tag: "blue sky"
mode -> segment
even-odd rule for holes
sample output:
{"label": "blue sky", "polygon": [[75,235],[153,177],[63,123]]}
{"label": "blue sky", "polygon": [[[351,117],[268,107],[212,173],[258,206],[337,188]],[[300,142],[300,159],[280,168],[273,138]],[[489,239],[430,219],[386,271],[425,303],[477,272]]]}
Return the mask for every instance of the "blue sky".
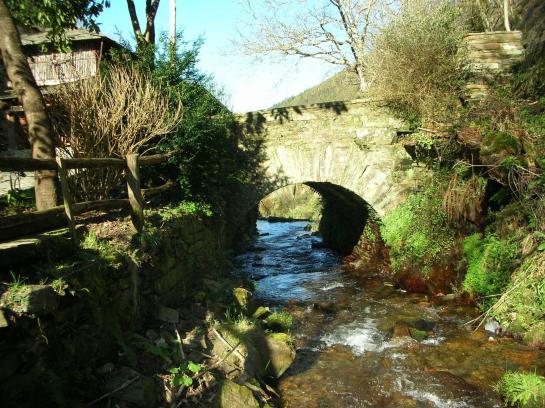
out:
{"label": "blue sky", "polygon": [[[295,65],[293,59],[278,63],[257,63],[250,58],[232,54],[231,40],[237,36],[237,27],[241,27],[241,22],[244,16],[244,10],[240,0],[177,0],[177,28],[184,30],[185,40],[192,40],[201,35],[206,39],[200,55],[200,67],[203,71],[213,74],[216,83],[225,90],[227,105],[237,112],[242,112],[266,108],[290,96],[319,83],[333,73],[332,67],[321,62],[308,60]],[[110,8],[105,10],[98,20],[102,33],[116,39],[119,33],[126,39],[133,39],[133,33],[125,0],[112,0]],[[157,34],[169,29],[169,0],[161,0],[156,20]],[[144,21],[144,0],[135,0],[136,6],[140,14],[140,22]]]}

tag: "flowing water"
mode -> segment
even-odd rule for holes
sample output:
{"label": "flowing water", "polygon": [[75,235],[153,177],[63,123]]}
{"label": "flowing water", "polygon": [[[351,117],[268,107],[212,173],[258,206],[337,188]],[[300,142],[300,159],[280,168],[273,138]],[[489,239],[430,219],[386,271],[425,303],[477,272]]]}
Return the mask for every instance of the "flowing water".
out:
{"label": "flowing water", "polygon": [[310,235],[305,229],[306,222],[271,223],[259,220],[258,229],[260,234],[253,249],[238,258],[238,271],[250,277],[256,283],[256,296],[264,303],[275,309],[288,309],[296,317],[293,332],[297,347],[297,360],[278,382],[284,406],[301,408],[324,407],[479,407],[501,407],[502,403],[492,387],[505,370],[526,370],[545,374],[545,353],[528,348],[508,338],[499,338],[481,329],[475,331],[463,324],[477,315],[474,308],[452,302],[442,302],[419,295],[403,293],[378,276],[358,280],[342,270],[339,256],[330,250],[312,247],[319,239]]}

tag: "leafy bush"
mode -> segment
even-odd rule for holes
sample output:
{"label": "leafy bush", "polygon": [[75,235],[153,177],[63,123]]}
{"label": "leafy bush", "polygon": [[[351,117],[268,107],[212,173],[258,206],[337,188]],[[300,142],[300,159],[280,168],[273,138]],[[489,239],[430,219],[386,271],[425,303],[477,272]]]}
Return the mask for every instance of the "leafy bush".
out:
{"label": "leafy bush", "polygon": [[501,394],[507,403],[525,408],[537,408],[545,406],[545,378],[534,373],[512,372],[506,372],[495,386],[496,391]]}
{"label": "leafy bush", "polygon": [[411,116],[418,116],[426,119],[439,118],[439,122],[446,118],[459,104],[458,98],[463,94],[465,73],[462,55],[459,50],[462,39],[467,30],[463,17],[459,9],[449,1],[418,0],[411,2],[410,6],[402,7],[390,23],[386,25],[378,35],[374,48],[370,54],[367,69],[370,96],[389,102]]}
{"label": "leafy bush", "polygon": [[492,234],[487,234],[484,239],[480,238],[479,234],[474,234],[464,239],[464,256],[468,265],[467,272],[463,282],[463,289],[470,293],[481,297],[483,306],[487,308],[491,306],[502,293],[509,281],[511,274],[516,267],[518,252],[518,248],[516,243],[507,239],[500,239]]}
{"label": "leafy bush", "polygon": [[425,273],[439,258],[453,247],[455,230],[449,225],[447,213],[443,210],[441,194],[438,185],[431,181],[421,192],[413,194],[403,203],[384,216],[381,232],[383,238],[390,250],[390,254],[393,270],[398,271],[405,265],[423,265]]}

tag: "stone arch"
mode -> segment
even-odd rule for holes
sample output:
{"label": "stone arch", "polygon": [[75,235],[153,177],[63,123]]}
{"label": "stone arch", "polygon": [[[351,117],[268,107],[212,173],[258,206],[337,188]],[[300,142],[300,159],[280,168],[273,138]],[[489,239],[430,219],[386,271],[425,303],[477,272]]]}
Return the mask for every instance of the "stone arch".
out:
{"label": "stone arch", "polygon": [[[346,255],[350,254],[361,236],[366,224],[370,217],[376,218],[376,214],[373,208],[357,194],[341,186],[327,182],[307,181],[295,184],[303,184],[309,187],[321,196],[323,204],[322,215],[319,228],[325,245],[340,252],[341,254]],[[264,197],[273,192],[291,186],[292,184],[283,185],[268,192]]]}

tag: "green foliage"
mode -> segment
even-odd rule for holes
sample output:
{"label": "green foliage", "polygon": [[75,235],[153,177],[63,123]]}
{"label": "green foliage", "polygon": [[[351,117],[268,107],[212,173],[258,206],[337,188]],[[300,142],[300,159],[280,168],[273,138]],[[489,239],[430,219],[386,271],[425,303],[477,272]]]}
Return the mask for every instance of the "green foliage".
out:
{"label": "green foliage", "polygon": [[519,406],[523,408],[537,408],[545,406],[545,378],[534,373],[514,372],[506,372],[495,386],[495,390],[500,393],[507,403],[515,406]]}
{"label": "green foliage", "polygon": [[275,312],[268,316],[265,320],[266,325],[272,330],[276,331],[285,332],[289,332],[293,324],[293,318],[290,313],[282,311],[283,312]]}
{"label": "green foliage", "polygon": [[525,334],[525,341],[538,346],[545,345],[545,279],[544,275],[545,259],[544,253],[540,251],[538,246],[538,252],[525,259],[522,265],[514,272],[501,300],[495,305],[491,312],[492,316],[511,332]]}
{"label": "green foliage", "polygon": [[[204,40],[200,38],[192,42],[184,41],[183,35],[179,32],[176,42],[176,48],[172,47],[167,36],[162,35],[156,47],[139,48],[137,66],[149,75],[171,99],[173,106],[181,102],[183,109],[183,119],[175,131],[157,145],[159,151],[175,151],[179,153],[165,165],[143,171],[144,183],[158,183],[168,179],[176,180],[182,191],[181,198],[188,201],[210,205],[210,209],[217,215],[221,214],[230,203],[226,197],[232,197],[245,189],[257,189],[262,180],[260,163],[264,158],[261,151],[261,141],[250,138],[241,138],[236,126],[235,117],[222,103],[223,94],[214,84],[213,78],[198,69],[199,52]],[[117,52],[113,60],[119,63],[135,64],[130,55]]]}
{"label": "green foliage", "polygon": [[295,219],[302,219],[314,221],[319,221],[322,213],[322,200],[319,194],[305,185],[297,184],[292,186],[288,186],[275,191],[261,200],[258,207],[260,217],[275,217]]}
{"label": "green foliage", "polygon": [[10,190],[6,193],[0,196],[0,209],[5,215],[9,215],[31,209],[35,207],[35,197],[34,188],[31,188],[23,190],[16,189]]}
{"label": "green foliage", "polygon": [[[91,231],[84,236],[81,242],[81,248],[84,250],[90,250],[93,252],[92,257],[98,256],[102,261],[114,265],[118,265],[122,257],[120,251],[105,240],[98,239],[96,235],[93,231]],[[85,258],[86,253],[82,251],[81,255]]]}
{"label": "green foliage", "polygon": [[481,148],[480,154],[484,156],[505,151],[509,152],[513,154],[518,154],[520,151],[520,143],[519,139],[507,132],[497,131],[489,131],[484,134],[482,143]]}
{"label": "green foliage", "polygon": [[49,40],[59,49],[65,51],[69,49],[69,44],[65,36],[65,31],[69,29],[74,28],[80,23],[84,27],[98,32],[99,28],[96,22],[97,16],[102,12],[105,7],[109,7],[111,1],[107,0],[6,0],[6,3],[11,13],[18,25],[32,28],[39,27],[49,29],[48,36]]}
{"label": "green foliage", "polygon": [[171,381],[171,386],[175,387],[179,387],[183,386],[186,387],[190,387],[193,383],[192,376],[198,373],[202,370],[202,366],[191,361],[189,361],[185,367],[181,366],[169,369],[169,372],[174,375]]}
{"label": "green foliage", "polygon": [[442,199],[439,187],[433,180],[428,180],[429,184],[421,191],[408,197],[406,201],[385,215],[381,229],[381,234],[390,251],[392,267],[395,272],[399,271],[403,266],[420,265],[424,268],[424,273],[453,247],[455,231],[449,223],[447,214],[442,207]]}
{"label": "green foliage", "polygon": [[487,308],[491,306],[502,293],[509,282],[510,276],[515,269],[517,264],[518,252],[518,247],[516,243],[508,239],[500,239],[492,234],[486,234],[483,240],[478,234],[474,234],[464,239],[464,256],[468,266],[466,275],[463,282],[463,289],[470,293],[481,297],[483,307]]}

